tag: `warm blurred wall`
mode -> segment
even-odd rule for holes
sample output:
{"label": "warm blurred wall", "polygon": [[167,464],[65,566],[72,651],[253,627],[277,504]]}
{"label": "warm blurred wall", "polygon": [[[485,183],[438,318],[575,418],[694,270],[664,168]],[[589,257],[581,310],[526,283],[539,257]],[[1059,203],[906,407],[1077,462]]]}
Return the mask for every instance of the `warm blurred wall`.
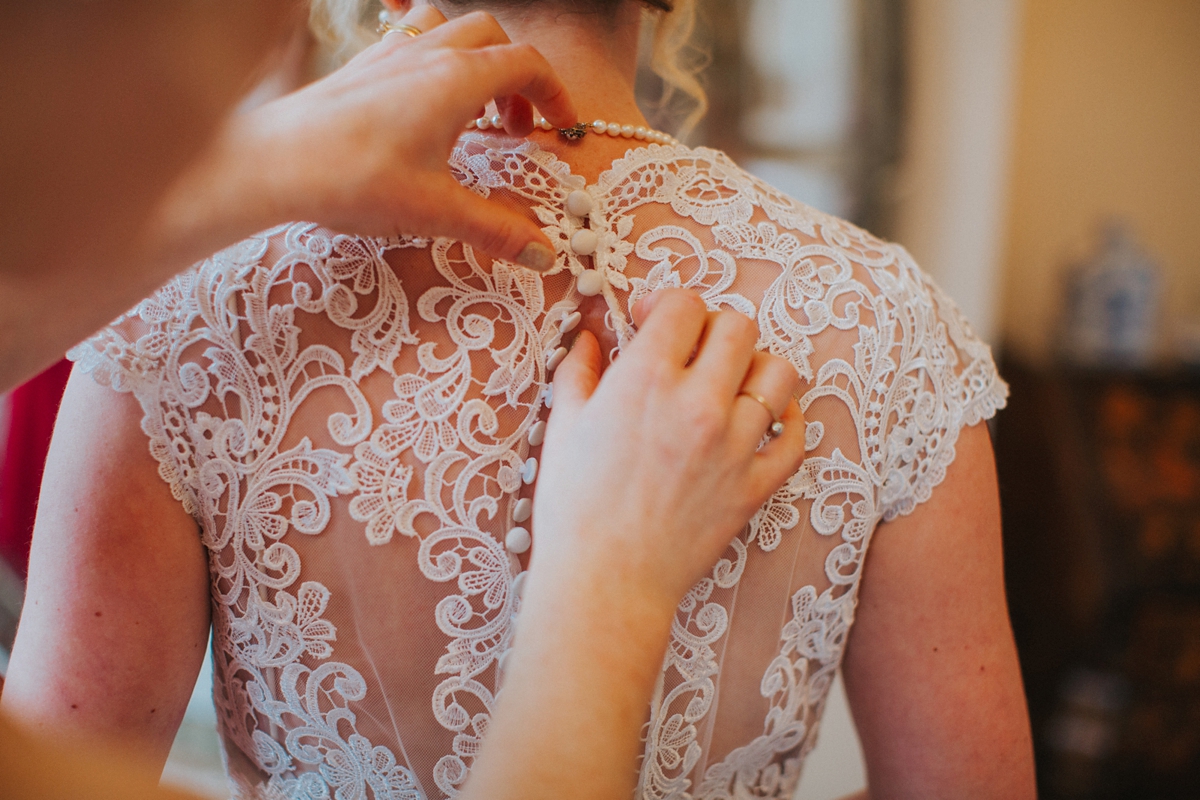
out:
{"label": "warm blurred wall", "polygon": [[955,301],[981,337],[994,345],[1000,337],[999,293],[1007,182],[1010,176],[1012,114],[1018,51],[1020,0],[908,0],[906,35],[908,58],[907,130],[897,190],[894,235]]}
{"label": "warm blurred wall", "polygon": [[1097,223],[1114,214],[1128,218],[1141,241],[1162,263],[1167,280],[1166,320],[1200,311],[1200,0],[1024,0],[1013,157],[1003,264],[1003,337],[1016,353],[1039,361],[1049,355],[1063,266],[1090,249]]}

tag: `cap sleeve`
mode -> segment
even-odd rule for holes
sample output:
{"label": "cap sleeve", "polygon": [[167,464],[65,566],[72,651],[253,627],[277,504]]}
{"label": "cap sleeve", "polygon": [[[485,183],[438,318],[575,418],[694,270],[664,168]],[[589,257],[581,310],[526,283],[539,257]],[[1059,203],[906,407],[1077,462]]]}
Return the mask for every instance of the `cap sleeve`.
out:
{"label": "cap sleeve", "polygon": [[142,430],[148,435],[150,452],[157,462],[159,475],[170,487],[173,495],[189,513],[195,513],[197,506],[192,486],[195,459],[190,439],[182,428],[183,416],[172,412],[186,399],[189,369],[177,363],[181,345],[199,312],[197,289],[200,265],[170,281],[150,297],[66,354],[79,370],[90,375],[100,384],[135,397],[143,409]]}
{"label": "cap sleeve", "polygon": [[1007,403],[1008,387],[999,375],[989,347],[974,332],[954,302],[923,272],[903,248],[895,245],[899,270],[897,285],[893,287],[895,316],[890,322],[900,345],[889,405],[888,423],[880,449],[884,469],[880,501],[885,521],[909,513],[930,497],[934,488],[941,483],[955,455],[955,447],[960,430],[990,418]]}

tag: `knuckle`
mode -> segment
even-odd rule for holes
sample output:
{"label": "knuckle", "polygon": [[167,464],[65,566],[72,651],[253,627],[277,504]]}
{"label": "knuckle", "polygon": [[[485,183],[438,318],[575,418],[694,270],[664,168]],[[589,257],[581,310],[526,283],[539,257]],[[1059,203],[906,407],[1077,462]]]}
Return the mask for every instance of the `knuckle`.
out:
{"label": "knuckle", "polygon": [[465,14],[460,17],[460,24],[467,26],[499,27],[499,24],[491,14],[482,10],[474,10]]}
{"label": "knuckle", "polygon": [[432,67],[452,76],[461,76],[474,70],[475,58],[466,51],[455,48],[444,48],[438,50],[430,56]]}
{"label": "knuckle", "polygon": [[486,229],[480,230],[476,238],[477,244],[489,254],[501,256],[515,255],[520,248],[516,245],[519,238],[518,227],[508,220],[499,220]]}
{"label": "knuckle", "polygon": [[524,62],[544,62],[544,58],[540,52],[531,44],[527,43],[518,43],[511,46],[511,54],[514,60],[518,60]]}
{"label": "knuckle", "polygon": [[669,289],[667,295],[662,299],[662,303],[676,306],[679,312],[691,316],[699,316],[708,314],[704,300],[693,292],[685,289]]}
{"label": "knuckle", "polygon": [[761,352],[759,356],[762,360],[762,369],[789,386],[794,389],[799,382],[799,376],[793,364],[783,357],[771,353]]}
{"label": "knuckle", "polygon": [[757,340],[758,332],[756,324],[743,314],[735,311],[728,310],[719,312],[725,323],[730,326],[732,334],[740,339],[747,340],[752,343]]}

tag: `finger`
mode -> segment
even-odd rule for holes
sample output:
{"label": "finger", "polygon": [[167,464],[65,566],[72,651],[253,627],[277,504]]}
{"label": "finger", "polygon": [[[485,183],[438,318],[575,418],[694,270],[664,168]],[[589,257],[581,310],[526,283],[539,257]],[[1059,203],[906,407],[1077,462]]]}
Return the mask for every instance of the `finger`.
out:
{"label": "finger", "polygon": [[593,394],[601,379],[602,359],[599,345],[594,335],[586,330],[579,334],[569,354],[556,369],[553,384],[553,407],[549,423],[550,427],[559,427],[573,420]]}
{"label": "finger", "polygon": [[639,328],[638,333],[624,358],[633,361],[643,359],[664,359],[669,363],[682,368],[690,358],[704,329],[707,319],[707,310],[703,300],[692,291],[680,289],[668,289],[659,291],[662,296],[655,303],[653,311]]}
{"label": "finger", "polygon": [[640,328],[646,318],[650,315],[660,299],[666,294],[663,290],[657,290],[652,292],[639,300],[632,308],[632,316],[635,326]]}
{"label": "finger", "polygon": [[427,37],[426,44],[465,49],[475,49],[511,43],[511,39],[493,15],[482,11],[473,11],[448,22],[442,17],[444,25],[439,28],[436,36]]}
{"label": "finger", "polygon": [[[443,25],[447,24],[447,19],[437,8],[431,5],[421,5],[413,8],[401,18],[400,24],[413,27],[421,32],[420,36],[426,35]],[[394,36],[390,30],[383,38],[390,43],[410,43],[417,38],[398,31]]]}
{"label": "finger", "polygon": [[758,327],[743,314],[733,311],[722,311],[709,314],[708,322],[691,365],[694,378],[705,381],[710,392],[716,392],[723,401],[732,398],[742,387],[755,355],[754,347],[758,337]]}
{"label": "finger", "polygon": [[549,240],[536,223],[519,212],[496,201],[484,199],[451,180],[446,197],[439,199],[446,213],[440,219],[442,226],[434,225],[433,235],[447,236],[463,242],[491,257],[513,262],[537,272],[546,272],[554,266],[557,256]]}
{"label": "finger", "polygon": [[464,55],[468,54],[472,72],[461,83],[464,94],[461,100],[467,108],[474,108],[493,99],[519,95],[531,102],[552,125],[562,128],[570,127],[578,122],[578,116],[564,84],[544,56],[528,44],[506,44],[464,51]]}
{"label": "finger", "polygon": [[733,442],[751,446],[757,443],[776,420],[782,421],[783,413],[799,384],[799,377],[794,367],[782,358],[762,352],[754,352],[751,366],[736,398],[730,424],[730,435]]}
{"label": "finger", "polygon": [[533,105],[526,99],[518,95],[507,97],[498,97],[495,101],[497,109],[503,120],[504,128],[508,134],[517,137],[526,137],[534,130],[533,117]]}
{"label": "finger", "polygon": [[786,481],[802,467],[805,458],[806,420],[795,398],[789,400],[781,417],[784,427],[783,433],[760,448],[755,455],[749,470],[749,483],[757,505],[761,505]]}

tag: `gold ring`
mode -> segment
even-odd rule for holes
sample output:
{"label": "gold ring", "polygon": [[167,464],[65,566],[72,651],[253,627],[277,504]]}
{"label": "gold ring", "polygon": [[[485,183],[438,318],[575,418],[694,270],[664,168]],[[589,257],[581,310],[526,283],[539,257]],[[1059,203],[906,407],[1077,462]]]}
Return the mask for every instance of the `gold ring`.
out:
{"label": "gold ring", "polygon": [[389,24],[385,25],[384,37],[393,33],[402,33],[410,37],[414,38],[424,33],[418,27],[402,23],[394,25]]}
{"label": "gold ring", "polygon": [[760,404],[768,413],[771,416],[772,422],[767,432],[770,437],[775,438],[781,435],[784,431],[784,424],[772,409],[766,398],[756,393],[749,391],[743,390],[739,392],[739,396],[744,395]]}

